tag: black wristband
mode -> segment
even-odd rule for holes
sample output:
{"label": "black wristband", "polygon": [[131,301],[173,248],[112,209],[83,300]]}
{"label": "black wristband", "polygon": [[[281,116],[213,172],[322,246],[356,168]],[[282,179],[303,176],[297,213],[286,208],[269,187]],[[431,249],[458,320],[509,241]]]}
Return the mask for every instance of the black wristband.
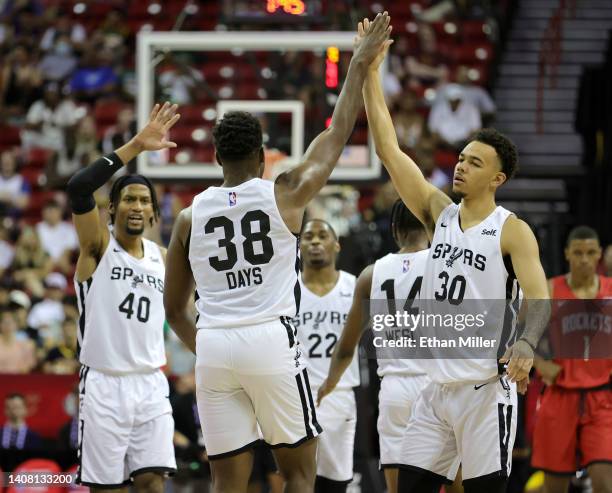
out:
{"label": "black wristband", "polygon": [[79,171],[69,180],[67,187],[67,191],[72,209],[74,214],[83,214],[92,210],[95,206],[95,201],[93,197],[93,193],[110,179],[117,171],[123,167],[123,163],[119,157],[114,152],[110,154],[99,158],[94,163]]}

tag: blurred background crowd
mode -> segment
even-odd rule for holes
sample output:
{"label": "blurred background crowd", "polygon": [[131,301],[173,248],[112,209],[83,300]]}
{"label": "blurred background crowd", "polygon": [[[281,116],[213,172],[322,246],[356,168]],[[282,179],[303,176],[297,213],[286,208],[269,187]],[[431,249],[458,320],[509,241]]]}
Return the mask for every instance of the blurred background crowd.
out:
{"label": "blurred background crowd", "polygon": [[[269,21],[249,14],[251,1],[146,1],[0,0],[0,374],[74,375],[78,374],[77,347],[78,313],[72,280],[78,245],[64,189],[67,180],[77,170],[128,141],[135,132],[135,36],[139,30],[293,30],[298,29],[353,30],[358,20],[381,9],[381,4],[365,0],[312,2],[320,11],[307,25]],[[401,146],[414,158],[432,183],[447,192],[458,150],[475,130],[495,122],[496,106],[490,93],[496,79],[496,65],[518,2],[477,0],[422,0],[391,3],[395,39],[383,85]],[[212,109],[221,98],[302,99],[307,110],[305,143],[322,130],[334,104],[325,91],[324,58],[319,54],[305,59],[283,52],[257,62],[257,73],[251,78],[238,72],[239,64],[218,63],[213,57],[165,54],[158,67],[156,97],[178,103],[184,116],[174,137],[180,148],[194,148],[194,157],[213,156],[209,136],[199,137],[194,133],[206,119],[210,127],[216,115]],[[386,177],[374,183],[330,186],[313,206],[313,214],[324,211],[346,247],[338,259],[339,267],[357,275],[367,264],[396,249],[390,232],[389,215],[397,194]],[[166,326],[168,361],[166,370],[172,382],[177,454],[182,466],[174,486],[180,490],[183,478],[207,478],[206,457],[202,446],[194,395],[193,358]],[[75,398],[71,389],[61,400],[68,419],[54,436],[42,436],[27,427],[28,403],[23,394],[11,392],[4,401],[5,424],[1,423],[0,450],[5,451],[0,466],[8,471],[26,456],[16,452],[34,448],[58,459],[65,470],[74,463],[76,445]],[[206,184],[156,184],[162,218],[149,237],[167,245],[175,217]],[[372,410],[358,430],[366,454],[372,455],[375,447],[375,418]],[[262,458],[254,475],[254,493],[275,485],[270,466]],[[361,391],[363,401],[376,402],[376,377],[363,361],[365,387]],[[612,250],[609,246],[599,270],[612,276]],[[97,202],[106,221],[107,189],[98,192]],[[356,135],[367,127],[363,114],[357,125]],[[564,265],[558,264],[547,275],[559,274]],[[1,375],[6,384],[13,376]]]}

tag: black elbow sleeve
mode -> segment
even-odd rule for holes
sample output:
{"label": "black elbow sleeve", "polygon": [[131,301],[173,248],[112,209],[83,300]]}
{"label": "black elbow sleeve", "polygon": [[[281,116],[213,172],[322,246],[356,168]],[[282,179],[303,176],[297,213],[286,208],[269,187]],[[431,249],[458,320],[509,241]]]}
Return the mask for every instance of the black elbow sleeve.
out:
{"label": "black elbow sleeve", "polygon": [[72,209],[74,214],[84,214],[93,210],[96,204],[93,195],[94,192],[108,181],[117,170],[124,165],[116,154],[113,153],[109,155],[101,157],[89,166],[77,172],[69,181],[67,187],[67,191]]}

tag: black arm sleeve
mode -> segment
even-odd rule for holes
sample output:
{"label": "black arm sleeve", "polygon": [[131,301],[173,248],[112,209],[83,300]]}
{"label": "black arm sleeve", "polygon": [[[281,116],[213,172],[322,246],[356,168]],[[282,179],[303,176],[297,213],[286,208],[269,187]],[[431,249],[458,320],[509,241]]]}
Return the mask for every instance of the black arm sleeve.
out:
{"label": "black arm sleeve", "polygon": [[76,173],[69,181],[67,185],[67,191],[72,209],[73,213],[78,215],[87,213],[94,209],[95,203],[93,193],[110,179],[116,171],[123,167],[123,163],[119,157],[114,153],[101,157],[92,164]]}

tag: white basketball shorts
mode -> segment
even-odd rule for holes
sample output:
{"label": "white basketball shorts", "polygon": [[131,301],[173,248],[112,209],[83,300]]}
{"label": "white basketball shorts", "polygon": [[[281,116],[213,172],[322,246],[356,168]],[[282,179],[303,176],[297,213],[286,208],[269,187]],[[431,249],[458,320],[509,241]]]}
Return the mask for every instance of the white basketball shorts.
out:
{"label": "white basketball shorts", "polygon": [[380,462],[381,468],[397,468],[400,462],[403,439],[406,427],[412,412],[413,405],[424,388],[430,381],[426,375],[412,375],[390,374],[382,377],[379,395],[379,414],[377,426],[379,436]]}
{"label": "white basketball shorts", "polygon": [[[317,475],[331,480],[350,483],[353,477],[353,457],[357,415],[354,391],[350,389],[337,389],[325,397],[317,409],[317,417],[324,431],[319,439],[317,451]],[[315,388],[312,393],[316,395]]]}
{"label": "white basketball shorts", "polygon": [[462,469],[462,476],[464,481],[490,475],[509,476],[511,467],[511,458],[516,431],[517,415],[517,405],[516,384],[508,382],[505,376],[497,379],[479,384],[469,383],[438,384],[432,382],[427,385],[417,400],[405,432],[402,450],[401,464],[413,469],[430,472],[434,475],[450,479],[455,478],[447,473],[459,459]]}
{"label": "white basketball shorts", "polygon": [[253,326],[222,329],[199,329],[196,338],[196,394],[205,445],[209,459],[213,460],[238,454],[251,447],[262,438],[271,447],[294,447],[319,435],[322,430],[317,420],[314,400],[309,383],[308,374],[295,329],[287,318]]}
{"label": "white basketball shorts", "polygon": [[79,467],[76,480],[82,485],[99,488],[118,488],[129,484],[131,478],[141,473],[148,472],[172,473],[176,470],[173,441],[174,425],[170,403],[168,382],[161,370],[143,374],[117,375],[106,374],[84,365],[80,370],[79,395]]}

